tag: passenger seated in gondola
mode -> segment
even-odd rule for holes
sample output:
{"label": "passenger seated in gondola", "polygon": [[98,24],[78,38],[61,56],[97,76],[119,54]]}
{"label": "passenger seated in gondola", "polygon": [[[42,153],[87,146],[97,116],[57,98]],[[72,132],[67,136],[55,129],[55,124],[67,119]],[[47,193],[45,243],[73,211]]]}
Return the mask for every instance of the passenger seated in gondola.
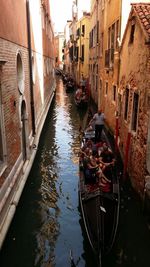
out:
{"label": "passenger seated in gondola", "polygon": [[102,148],[102,143],[100,144],[99,142],[99,145],[94,143],[91,139],[87,139],[83,146],[82,150],[84,151],[86,148],[90,148],[92,151],[93,156],[99,157],[98,156],[98,149],[100,149],[100,145]]}
{"label": "passenger seated in gondola", "polygon": [[100,157],[101,155],[102,150],[103,152],[103,142],[101,141],[95,144],[93,141],[93,149],[94,147],[93,151],[95,155],[95,156]]}
{"label": "passenger seated in gondola", "polygon": [[92,149],[88,148],[86,148],[85,151],[82,152],[84,156],[83,157],[82,159],[84,172],[85,180],[85,184],[95,184],[97,180],[97,175],[98,167],[99,167],[96,160],[94,156],[93,157]]}
{"label": "passenger seated in gondola", "polygon": [[90,184],[95,184],[97,181],[98,175],[98,171],[99,167],[96,161],[92,155],[91,157],[87,159],[85,171],[85,183]]}
{"label": "passenger seated in gondola", "polygon": [[111,191],[112,182],[112,178],[113,172],[112,167],[114,166],[115,162],[114,156],[112,152],[106,143],[104,143],[103,146],[103,151],[101,152],[100,159],[103,166],[102,169],[102,174],[100,178],[100,182],[99,184],[102,190],[102,191],[107,192]]}
{"label": "passenger seated in gondola", "polygon": [[107,143],[103,143],[102,151],[100,155],[101,159],[102,157],[102,162],[105,163],[109,163],[110,166],[111,164],[114,165],[115,161],[114,156],[111,150],[108,146]]}
{"label": "passenger seated in gondola", "polygon": [[87,139],[84,144],[82,148],[83,152],[86,148],[90,148],[92,151],[93,145],[93,141],[91,139]]}

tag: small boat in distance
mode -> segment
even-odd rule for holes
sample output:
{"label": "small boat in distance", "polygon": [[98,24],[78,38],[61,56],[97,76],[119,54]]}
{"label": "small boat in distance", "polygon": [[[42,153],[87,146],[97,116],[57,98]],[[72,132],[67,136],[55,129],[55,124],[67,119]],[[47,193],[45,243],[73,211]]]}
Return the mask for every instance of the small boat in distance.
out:
{"label": "small boat in distance", "polygon": [[[111,151],[106,142],[106,139],[96,144],[94,143],[95,136],[95,132],[91,129],[84,132],[83,136],[82,143],[79,155],[79,201],[84,225],[89,242],[94,253],[99,267],[102,266],[102,262],[103,258],[109,253],[114,243],[118,225],[119,215],[120,198],[119,191],[119,181],[118,176],[116,170],[116,163],[113,157],[113,153],[111,156],[110,162],[105,162],[103,150],[105,145],[109,151]],[[87,168],[90,168],[88,164],[92,164],[91,160],[95,160],[96,157],[96,166],[93,162],[93,169],[87,171]]]}

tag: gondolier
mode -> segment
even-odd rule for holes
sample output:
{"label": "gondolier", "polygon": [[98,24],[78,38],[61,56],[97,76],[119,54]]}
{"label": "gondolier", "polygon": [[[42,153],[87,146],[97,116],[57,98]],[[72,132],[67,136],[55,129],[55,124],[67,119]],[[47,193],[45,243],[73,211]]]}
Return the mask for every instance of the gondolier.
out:
{"label": "gondolier", "polygon": [[101,134],[104,126],[105,116],[101,109],[99,109],[97,113],[95,113],[91,121],[90,122],[90,126],[94,121],[95,127],[95,143],[99,142],[101,139]]}

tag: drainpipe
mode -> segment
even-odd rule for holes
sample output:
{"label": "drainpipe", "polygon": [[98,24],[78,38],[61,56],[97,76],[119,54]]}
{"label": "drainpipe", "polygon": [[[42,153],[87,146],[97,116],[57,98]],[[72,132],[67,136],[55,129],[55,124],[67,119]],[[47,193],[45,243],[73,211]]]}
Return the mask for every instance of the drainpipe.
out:
{"label": "drainpipe", "polygon": [[31,110],[32,126],[32,135],[34,136],[36,134],[35,127],[35,115],[34,102],[33,85],[33,81],[32,64],[32,56],[31,43],[31,39],[30,22],[30,15],[29,0],[27,0],[26,2],[26,6],[27,22],[27,30],[28,44],[28,48],[29,64],[30,81],[30,97],[31,103],[30,101],[31,106]]}

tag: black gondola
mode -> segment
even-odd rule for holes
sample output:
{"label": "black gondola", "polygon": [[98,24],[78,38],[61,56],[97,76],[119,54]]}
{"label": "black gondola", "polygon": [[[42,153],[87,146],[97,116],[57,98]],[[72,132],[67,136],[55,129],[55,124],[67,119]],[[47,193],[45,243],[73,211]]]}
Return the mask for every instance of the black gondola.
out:
{"label": "black gondola", "polygon": [[[79,171],[79,198],[82,216],[87,236],[90,244],[98,262],[98,266],[102,266],[102,261],[103,257],[109,253],[114,243],[118,224],[120,199],[119,194],[119,180],[115,170],[114,165],[112,168],[111,187],[110,191],[106,192],[103,191],[99,183],[99,182],[94,181],[94,183],[90,184],[86,182],[85,172],[82,161],[80,158]],[[87,139],[94,139],[94,131],[88,131],[90,132],[85,132],[83,138],[83,143]]]}

